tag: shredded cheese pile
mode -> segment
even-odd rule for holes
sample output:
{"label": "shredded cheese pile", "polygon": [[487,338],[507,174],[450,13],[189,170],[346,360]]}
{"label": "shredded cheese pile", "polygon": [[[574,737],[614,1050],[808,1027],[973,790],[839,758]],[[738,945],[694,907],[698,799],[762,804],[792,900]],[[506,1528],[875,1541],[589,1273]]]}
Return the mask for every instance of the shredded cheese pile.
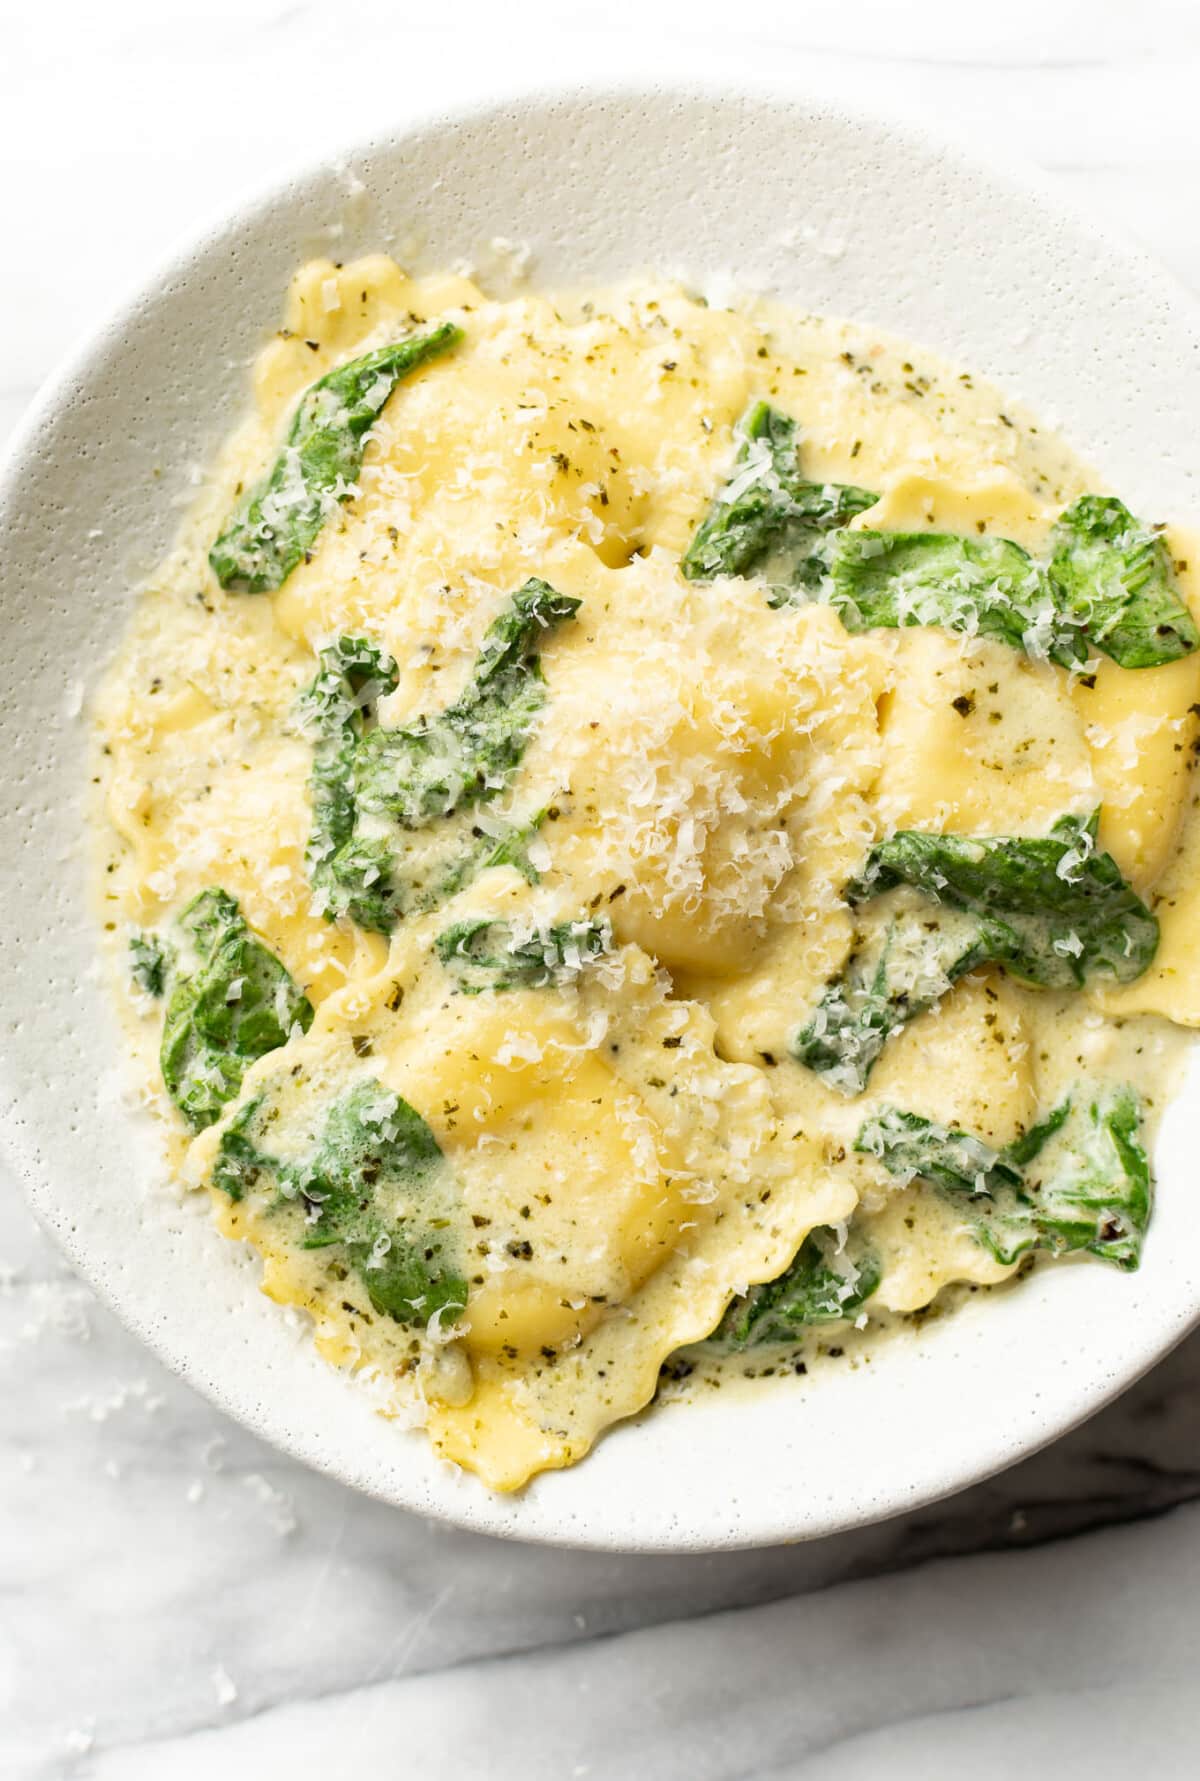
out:
{"label": "shredded cheese pile", "polygon": [[[1082,1053],[1156,1094],[1178,1047],[1159,1015],[1200,1026],[1195,950],[1200,832],[1186,819],[1200,674],[1193,658],[1138,676],[1103,662],[1089,684],[995,642],[927,629],[848,634],[829,606],[771,608],[752,581],[685,582],[678,562],[730,462],[734,421],[759,396],[798,418],[805,476],[882,491],[859,525],[994,533],[1039,550],[1059,509],[1088,486],[1082,468],[1049,435],[998,421],[995,396],[935,361],[873,332],[773,308],[710,308],[671,284],[494,301],[463,277],[410,278],[380,256],[341,266],[315,261],[294,279],[283,328],[255,363],[253,409],[219,456],[173,553],[147,588],[96,704],[100,902],[121,978],[128,929],[159,927],[205,886],[221,885],[317,1008],[312,1027],[250,1069],[238,1104],[270,1096],[277,1154],[301,1156],[322,1108],[364,1079],[402,1096],[428,1121],[447,1160],[470,1294],[465,1317],[417,1331],[374,1313],[359,1284],[287,1242],[260,1208],[213,1193],[221,1228],[262,1251],[265,1291],[311,1313],[321,1351],[366,1379],[387,1411],[423,1423],[436,1450],[503,1490],[582,1457],[603,1429],[646,1405],[668,1355],[710,1333],[732,1294],[780,1273],[811,1229],[865,1216],[886,1263],[877,1302],[895,1312],[927,1304],[947,1281],[996,1282],[1006,1275],[949,1208],[850,1148],[865,1112],[891,1102],[1006,1143],[1062,1090]],[[853,924],[841,893],[873,842],[898,826],[1022,834],[1103,804],[1102,842],[1137,886],[1162,886],[1160,955],[1142,980],[1083,999],[1024,991],[995,971],[974,972],[894,1041],[853,1105],[786,1055],[787,1037],[846,958]],[[378,712],[386,728],[444,709],[462,690],[488,624],[530,575],[582,603],[541,650],[547,697],[511,790],[478,813],[485,833],[530,810],[544,814],[529,850],[536,883],[508,864],[478,874],[444,905],[402,922],[390,938],[326,920],[305,871],[312,747],[293,714],[321,650],[341,635],[369,637],[395,658],[399,681]],[[236,500],[273,459],[297,399],[319,375],[432,319],[458,322],[463,344],[404,383],[381,410],[356,485],[338,490],[310,555],[272,596],[221,592],[205,556]],[[436,935],[471,915],[508,920],[518,941],[581,917],[607,921],[612,945],[544,987],[465,995],[435,958]],[[156,1008],[129,994],[131,1043],[183,1178],[207,1183],[223,1125],[190,1139],[161,1090]]]}

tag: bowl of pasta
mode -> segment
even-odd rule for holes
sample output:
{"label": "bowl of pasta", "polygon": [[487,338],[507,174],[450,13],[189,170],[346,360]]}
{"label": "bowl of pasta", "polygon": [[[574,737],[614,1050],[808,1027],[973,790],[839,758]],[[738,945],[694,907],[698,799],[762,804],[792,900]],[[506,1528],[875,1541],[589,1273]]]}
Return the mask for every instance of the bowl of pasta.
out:
{"label": "bowl of pasta", "polygon": [[282,1449],[394,1504],[502,1535],[598,1547],[707,1548],[811,1537],[930,1501],[1023,1456],[1087,1416],[1162,1355],[1200,1315],[1200,1225],[1189,1178],[1199,1009],[1200,475],[1189,449],[1200,396],[1200,322],[1163,273],[1059,211],[1036,187],[898,127],[786,93],[656,89],[536,95],[410,129],[295,177],[197,240],[100,329],[37,402],[2,472],[5,733],[2,1137],[38,1214],[121,1318],[185,1378]]}

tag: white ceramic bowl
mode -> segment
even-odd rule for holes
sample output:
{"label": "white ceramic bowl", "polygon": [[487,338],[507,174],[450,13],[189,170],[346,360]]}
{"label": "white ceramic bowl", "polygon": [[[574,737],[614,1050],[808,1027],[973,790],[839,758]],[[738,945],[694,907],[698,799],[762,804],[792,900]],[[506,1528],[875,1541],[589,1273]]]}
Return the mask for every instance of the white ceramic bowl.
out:
{"label": "white ceramic bowl", "polygon": [[581,1468],[544,1477],[516,1499],[496,1498],[432,1458],[422,1439],[383,1422],[257,1291],[253,1258],[212,1231],[204,1208],[166,1195],[153,1134],[114,1093],[120,1036],[97,965],[81,842],[85,723],[71,713],[71,682],[92,683],[125,624],[134,584],[169,543],[190,478],[247,400],[245,363],[277,319],[286,278],[305,255],[336,240],[337,257],[394,245],[424,268],[482,256],[497,235],[530,244],[538,280],[580,282],[654,269],[701,282],[722,271],[810,308],[890,327],[996,380],[1056,424],[1135,508],[1160,516],[1200,515],[1195,419],[1200,412],[1200,318],[1162,274],[1071,221],[1036,191],[905,132],[792,98],[725,92],[646,91],[531,98],[398,134],[348,157],[364,193],[329,165],[295,179],[200,240],[103,328],[38,402],[16,441],[0,484],[0,797],[2,857],[0,1125],[6,1149],[40,1217],[120,1317],[184,1378],[283,1450],[397,1504],[495,1533],[598,1547],[701,1549],[815,1536],[932,1500],[1016,1460],[1084,1418],[1161,1356],[1200,1316],[1200,1208],[1189,1163],[1200,1141],[1194,1083],[1167,1116],[1157,1158],[1160,1197],[1141,1272],[1130,1278],[1097,1266],[1042,1271],[1023,1287],[881,1348],[872,1367],[770,1386],[751,1397],[668,1407],[612,1432]]}

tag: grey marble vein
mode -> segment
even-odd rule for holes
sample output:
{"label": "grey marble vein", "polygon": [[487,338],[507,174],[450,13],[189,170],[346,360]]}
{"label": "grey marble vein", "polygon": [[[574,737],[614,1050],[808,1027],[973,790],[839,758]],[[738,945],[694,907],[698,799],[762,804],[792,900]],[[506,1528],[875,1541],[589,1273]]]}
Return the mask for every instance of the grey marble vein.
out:
{"label": "grey marble vein", "polygon": [[[672,1559],[536,1551],[442,1528],[359,1497],[277,1455],[170,1376],[99,1307],[0,1180],[0,1776],[23,1781],[379,1776],[687,1781],[900,1781],[970,1769],[973,1780],[1196,1774],[1195,1635],[1200,1558],[1200,1334],[1090,1424],[1001,1477],[899,1520],[808,1546]],[[18,265],[6,282],[0,346],[0,437],[74,336],[175,241],[234,192],[416,106],[487,96],[501,74],[509,84],[641,68],[734,74],[768,45],[771,65],[836,99],[924,116],[1042,165],[1060,190],[1151,250],[1200,291],[1200,238],[1193,207],[1200,10],[1173,0],[984,8],[861,0],[851,13],[765,0],[736,29],[717,0],[659,0],[598,14],[579,0],[499,16],[463,0],[452,23],[351,0],[337,8],[246,0],[236,7],[58,0],[8,17],[0,75],[0,172]],[[370,32],[379,79],[358,79],[361,33]],[[320,106],[296,104],[320,70]]]}
{"label": "grey marble vein", "polygon": [[[0,1663],[26,1722],[111,1749],[277,1712],[286,1702],[336,1700],[355,1690],[477,1663],[497,1653],[536,1653],[832,1588],[845,1580],[885,1576],[981,1549],[1014,1554],[1112,1523],[1148,1519],[1200,1495],[1200,1440],[1194,1411],[1200,1374],[1200,1335],[1181,1347],[1125,1398],[1051,1449],[942,1505],[826,1542],[754,1553],[671,1559],[545,1552],[458,1533],[391,1510],[291,1464],[230,1423],[146,1356],[9,1206],[0,1253],[15,1258],[0,1300],[0,1390],[9,1415],[0,1454],[0,1568],[13,1604],[0,1621]],[[69,1621],[71,1652],[86,1654],[72,1677],[72,1714],[65,1716],[57,1664]],[[140,1680],[167,1672],[171,1687],[148,1700]]]}
{"label": "grey marble vein", "polygon": [[[221,1771],[249,1774],[283,1747],[296,1781],[371,1767],[396,1748],[418,1772],[483,1774],[496,1781],[585,1776],[591,1781],[732,1781],[742,1776],[843,1774],[843,1754],[860,1774],[944,1774],[969,1748],[972,1772],[1015,1774],[1010,1730],[1019,1730],[1041,1756],[1032,1773],[1117,1774],[1153,1758],[1163,1775],[1185,1774],[1194,1637],[1193,1601],[1200,1578],[1200,1510],[1180,1510],[1171,1548],[1140,1526],[1020,1555],[986,1555],[918,1567],[898,1576],[801,1594],[758,1608],[699,1616],[565,1648],[461,1664],[428,1676],[382,1681],[318,1701],[298,1698],[234,1725],[96,1758],[79,1771],[100,1781],[189,1780]],[[1148,1635],[1158,1657],[1152,1682],[1138,1670]],[[913,1766],[893,1766],[899,1743],[908,1744]],[[1153,1589],[1153,1616],[1138,1611],[1148,1586]]]}

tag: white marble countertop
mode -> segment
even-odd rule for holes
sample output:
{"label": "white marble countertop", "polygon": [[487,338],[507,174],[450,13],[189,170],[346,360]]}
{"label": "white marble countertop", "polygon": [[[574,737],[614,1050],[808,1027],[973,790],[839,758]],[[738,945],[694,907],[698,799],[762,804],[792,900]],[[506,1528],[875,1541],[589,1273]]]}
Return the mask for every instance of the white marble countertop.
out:
{"label": "white marble countertop", "polygon": [[[942,1776],[969,1762],[973,1777],[1195,1776],[1200,1568],[1200,1334],[1092,1424],[997,1480],[906,1519],[804,1547],[702,1558],[627,1558],[526,1549],[440,1528],[359,1497],[278,1457],[163,1371],[74,1278],[0,1177],[0,1776],[144,1781],[351,1774],[642,1781]],[[518,20],[464,0],[441,16],[399,4],[128,0],[3,5],[0,164],[9,250],[0,335],[0,437],[62,352],[155,258],[234,195],[314,151],[450,100],[606,68],[682,74],[758,65],[857,103],[911,111],[1045,169],[1065,195],[1146,245],[1200,293],[1200,228],[1196,220],[1200,12],[1193,0],[1012,0],[1002,9],[865,0],[843,9],[766,0],[739,15],[705,0],[526,3]]]}

